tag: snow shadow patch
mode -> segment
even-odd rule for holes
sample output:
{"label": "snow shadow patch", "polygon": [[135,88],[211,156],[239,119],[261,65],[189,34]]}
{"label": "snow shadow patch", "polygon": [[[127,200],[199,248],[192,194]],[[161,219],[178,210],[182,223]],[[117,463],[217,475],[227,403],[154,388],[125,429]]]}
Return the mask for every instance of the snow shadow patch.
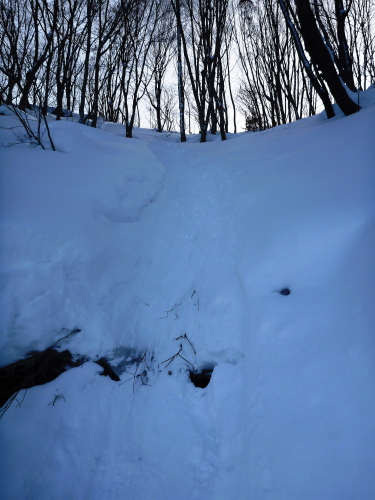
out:
{"label": "snow shadow patch", "polygon": [[28,389],[38,385],[43,385],[53,380],[68,369],[81,365],[88,360],[84,357],[74,360],[72,355],[68,350],[58,351],[52,348],[49,348],[42,352],[36,351],[29,353],[28,357],[15,362],[0,369],[0,408],[6,405],[7,401],[16,395],[23,389]]}
{"label": "snow shadow patch", "polygon": [[197,387],[202,388],[206,388],[210,382],[211,378],[215,365],[211,363],[212,364],[207,364],[195,370],[189,370],[189,377],[192,383]]}
{"label": "snow shadow patch", "polygon": [[[80,355],[74,357],[69,350],[61,351],[54,349],[55,345],[43,351],[33,351],[29,353],[25,359],[21,359],[15,362],[0,368],[0,419],[17,397],[18,393],[22,390],[26,390],[35,386],[42,385],[51,382],[64,372],[72,368],[78,367],[90,360],[88,357]],[[102,357],[95,361],[103,370],[100,375],[107,376],[116,382],[121,381],[114,368],[106,357]],[[73,330],[68,336],[81,330]]]}

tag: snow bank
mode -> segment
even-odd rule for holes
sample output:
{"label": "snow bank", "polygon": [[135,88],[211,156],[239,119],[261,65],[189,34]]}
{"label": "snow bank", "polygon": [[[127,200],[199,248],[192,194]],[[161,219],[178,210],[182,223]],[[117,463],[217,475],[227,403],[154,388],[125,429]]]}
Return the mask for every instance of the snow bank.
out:
{"label": "snow bank", "polygon": [[[126,141],[113,135],[65,121],[51,123],[51,131],[58,152],[44,151],[25,145],[2,148],[1,189],[1,231],[3,238],[1,262],[3,281],[0,328],[0,363],[6,365],[32,349],[44,349],[61,337],[61,329],[83,328],[82,341],[92,344],[90,351],[100,354],[101,345],[106,343],[106,330],[110,330],[116,338],[122,333],[113,324],[118,318],[113,309],[119,308],[123,297],[112,300],[112,294],[128,279],[132,269],[128,269],[129,253],[139,252],[134,247],[138,237],[137,230],[124,231],[121,227],[142,220],[144,212],[154,201],[162,188],[165,170],[148,149],[138,141]],[[110,340],[104,351],[115,346]],[[111,294],[106,286],[110,283]]]}

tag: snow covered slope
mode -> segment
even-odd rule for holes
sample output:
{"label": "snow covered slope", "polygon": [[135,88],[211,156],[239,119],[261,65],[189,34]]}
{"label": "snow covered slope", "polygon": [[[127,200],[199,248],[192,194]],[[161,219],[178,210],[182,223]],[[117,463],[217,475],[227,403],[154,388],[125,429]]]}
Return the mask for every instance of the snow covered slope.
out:
{"label": "snow covered slope", "polygon": [[[28,390],[22,405],[13,404],[0,422],[0,487],[4,499],[73,500],[116,499],[147,500],[371,500],[375,489],[375,309],[372,304],[375,294],[375,107],[370,105],[354,116],[327,121],[322,115],[260,133],[231,135],[228,141],[199,144],[194,136],[181,145],[177,136],[137,129],[133,140],[125,139],[123,127],[107,123],[98,131],[69,122],[51,122],[51,132],[59,152],[45,151],[23,144],[1,149],[1,312],[0,365],[10,363],[34,349],[45,349],[74,328],[82,331],[60,343],[61,347],[93,359],[107,355],[115,365],[135,360],[123,374],[120,384],[99,375],[101,368],[92,362],[68,371],[49,384]],[[211,381],[205,389],[195,387],[188,378],[191,367],[213,369]],[[1,126],[10,126],[12,119],[1,115]],[[2,142],[10,141],[10,131],[2,129]],[[372,90],[366,99],[374,101]]]}

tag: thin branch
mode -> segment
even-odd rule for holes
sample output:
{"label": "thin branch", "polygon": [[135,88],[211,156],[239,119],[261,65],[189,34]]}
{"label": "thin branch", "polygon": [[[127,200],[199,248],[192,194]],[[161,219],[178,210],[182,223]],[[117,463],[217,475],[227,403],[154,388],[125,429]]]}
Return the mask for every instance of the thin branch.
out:
{"label": "thin branch", "polygon": [[185,358],[180,354],[183,348],[182,344],[180,344],[180,348],[178,352],[166,360],[161,363],[162,364],[167,363],[166,366],[167,367],[170,365],[173,360],[177,357],[179,357],[185,361],[192,366],[193,370],[194,368],[194,367],[192,363]]}
{"label": "thin branch", "polygon": [[49,140],[53,151],[56,151],[52,138],[50,133],[50,129],[45,115],[43,114],[42,114],[45,124]]}
{"label": "thin branch", "polygon": [[[142,376],[145,376],[147,379],[147,371],[145,370],[141,373],[137,373],[143,361],[146,366],[147,370],[149,371],[150,369],[147,363],[146,358],[147,350],[146,350],[143,355],[138,361],[136,367],[136,369],[134,373],[126,371],[126,370],[123,372],[131,375],[133,376],[118,385],[122,385],[132,380],[133,380],[133,394],[135,391],[135,383],[137,378],[141,377],[142,383],[142,385],[148,385],[147,383],[143,381]],[[131,364],[131,362],[127,363],[124,364]]]}
{"label": "thin branch", "polygon": [[48,405],[50,405],[54,406],[57,401],[57,400],[62,399],[63,399],[65,403],[66,402],[65,398],[63,394],[57,394],[56,396],[55,394],[54,400],[49,403]]}
{"label": "thin branch", "polygon": [[193,350],[195,355],[196,355],[196,351],[192,343],[189,338],[188,339],[186,332],[185,334],[181,336],[174,339],[175,340],[177,340],[186,339],[189,343]]}
{"label": "thin branch", "polygon": [[176,304],[171,308],[172,309],[164,312],[166,312],[166,316],[165,316],[161,318],[159,318],[159,320],[167,318],[169,313],[173,311],[175,307],[179,307],[177,306],[181,305],[181,303],[177,304]]}
{"label": "thin branch", "polygon": [[74,329],[67,335],[61,338],[54,343],[50,348],[51,349],[52,349],[61,341],[77,333],[81,332],[81,330],[79,329]]}
{"label": "thin branch", "polygon": [[[17,407],[21,407],[22,404],[25,398],[27,391],[27,389],[25,389],[25,391],[23,395],[22,399],[19,403],[17,399],[18,398],[15,398],[18,403],[16,406]],[[16,393],[16,397],[18,394],[19,393]]]}

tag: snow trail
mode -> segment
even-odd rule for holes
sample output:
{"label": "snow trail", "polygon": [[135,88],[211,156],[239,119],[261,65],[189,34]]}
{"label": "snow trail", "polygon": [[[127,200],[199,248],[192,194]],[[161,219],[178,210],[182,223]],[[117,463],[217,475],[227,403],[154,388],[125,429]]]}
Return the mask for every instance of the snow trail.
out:
{"label": "snow trail", "polygon": [[[156,273],[149,267],[150,280],[145,287],[149,292],[151,308],[146,313],[153,311],[161,327],[170,329],[175,338],[185,333],[199,345],[198,360],[216,362],[218,357],[228,361],[235,351],[242,352],[242,324],[244,315],[242,291],[238,276],[236,257],[236,235],[234,227],[235,219],[231,178],[227,169],[216,163],[212,150],[216,146],[209,143],[207,154],[197,161],[196,154],[200,144],[174,144],[155,141],[150,144],[152,150],[167,172],[163,190],[157,202],[161,208],[153,229],[153,240],[149,249]],[[164,318],[170,308],[175,308]],[[158,282],[153,278],[157,274]]]}
{"label": "snow trail", "polygon": [[[164,143],[156,141],[149,144],[156,157],[165,167],[167,172],[163,191],[157,202],[164,205],[156,224],[153,242],[150,249],[161,279],[159,283],[145,283],[146,288],[158,286],[153,293],[160,298],[153,307],[158,311],[160,326],[151,343],[155,355],[159,362],[169,357],[176,349],[175,345],[168,346],[168,341],[186,333],[198,352],[195,357],[187,345],[185,355],[198,367],[210,362],[216,365],[208,396],[205,391],[189,387],[184,397],[185,417],[189,420],[197,447],[194,452],[196,463],[194,475],[197,486],[196,498],[201,500],[204,490],[206,498],[228,498],[230,488],[235,495],[235,485],[226,479],[226,470],[232,470],[238,451],[242,448],[239,412],[243,406],[238,395],[243,393],[244,379],[235,375],[232,381],[228,382],[236,372],[231,367],[243,358],[243,341],[246,312],[243,289],[238,273],[236,255],[235,210],[230,168],[217,163],[214,152],[216,144],[208,144],[205,152],[201,145]],[[237,428],[227,429],[221,422],[223,412],[238,413]],[[166,318],[160,314],[160,310],[169,310],[176,305]],[[219,480],[216,493],[208,494]],[[151,280],[155,273],[150,269]],[[223,403],[222,395],[227,394]]]}

